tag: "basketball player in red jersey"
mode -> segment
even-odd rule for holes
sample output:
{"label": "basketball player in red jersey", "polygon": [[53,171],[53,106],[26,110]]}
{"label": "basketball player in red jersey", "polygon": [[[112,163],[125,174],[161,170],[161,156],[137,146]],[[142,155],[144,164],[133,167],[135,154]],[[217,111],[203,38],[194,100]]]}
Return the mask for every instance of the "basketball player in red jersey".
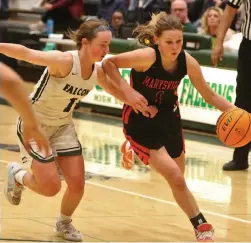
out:
{"label": "basketball player in red jersey", "polygon": [[[131,106],[124,105],[122,117],[126,139],[130,142],[130,147],[140,160],[152,167],[166,179],[172,189],[173,195],[178,204],[189,218],[194,228],[197,242],[213,242],[214,232],[212,225],[208,223],[200,211],[194,198],[187,186],[184,177],[185,158],[184,155],[184,143],[182,131],[180,113],[178,103],[177,89],[183,77],[187,74],[195,87],[205,100],[210,104],[222,111],[235,107],[222,97],[212,91],[204,79],[198,62],[186,52],[182,48],[183,42],[182,25],[176,17],[167,15],[165,12],[152,16],[152,20],[146,25],[141,25],[136,28],[135,32],[140,43],[146,44],[150,47],[116,55],[104,60],[103,65],[104,70],[111,79],[120,81],[122,78],[117,68],[132,68],[131,73],[131,85],[148,100],[148,105],[156,106],[158,111],[154,118],[149,118],[145,117],[141,114],[136,114]],[[131,165],[124,161],[126,167]],[[128,145],[128,141],[123,146]]]}

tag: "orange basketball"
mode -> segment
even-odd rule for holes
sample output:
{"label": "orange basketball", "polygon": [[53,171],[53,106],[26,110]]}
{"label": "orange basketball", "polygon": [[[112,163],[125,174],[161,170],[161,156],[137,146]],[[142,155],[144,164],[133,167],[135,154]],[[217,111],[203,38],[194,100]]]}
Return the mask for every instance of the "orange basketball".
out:
{"label": "orange basketball", "polygon": [[241,147],[245,145],[251,141],[251,115],[246,111],[242,109],[238,108],[232,108],[222,113],[220,117],[218,118],[216,126],[216,131],[217,135],[221,142],[222,142],[228,146],[236,148],[237,147]]}

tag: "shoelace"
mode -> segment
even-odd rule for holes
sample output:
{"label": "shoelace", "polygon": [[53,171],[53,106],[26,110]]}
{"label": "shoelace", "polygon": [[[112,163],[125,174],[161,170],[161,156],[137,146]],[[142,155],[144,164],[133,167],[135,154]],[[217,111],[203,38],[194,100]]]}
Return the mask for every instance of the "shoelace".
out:
{"label": "shoelace", "polygon": [[210,231],[198,232],[200,231],[195,232],[197,233],[197,237],[199,240],[203,240],[208,238],[211,239],[213,234],[213,232],[211,229]]}
{"label": "shoelace", "polygon": [[77,231],[75,227],[71,224],[72,220],[73,219],[68,219],[70,220],[61,221],[60,224],[61,228],[62,226],[62,231],[65,233],[79,233],[79,231]]}
{"label": "shoelace", "polygon": [[13,197],[19,198],[21,195],[23,188],[17,188],[13,189]]}

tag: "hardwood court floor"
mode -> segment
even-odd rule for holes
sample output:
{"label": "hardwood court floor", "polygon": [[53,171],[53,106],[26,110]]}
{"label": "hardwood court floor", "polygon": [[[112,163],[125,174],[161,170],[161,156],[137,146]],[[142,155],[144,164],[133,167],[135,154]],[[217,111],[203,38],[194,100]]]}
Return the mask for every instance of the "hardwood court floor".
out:
{"label": "hardwood court floor", "polygon": [[[183,212],[177,206],[165,181],[148,167],[136,165],[132,171],[127,171],[121,168],[119,147],[124,140],[120,121],[116,119],[109,119],[95,115],[86,114],[74,120],[79,137],[82,144],[86,165],[86,186],[85,195],[74,216],[74,224],[84,235],[84,241],[151,242],[194,242],[194,234],[189,221]],[[231,158],[233,150],[220,145],[215,138],[193,135],[186,133],[186,170],[185,174],[188,186],[195,196],[201,209],[208,220],[216,228],[215,240],[219,242],[246,242],[251,241],[251,171],[233,172],[224,173],[221,169],[222,165]],[[6,177],[6,166],[9,161],[20,161],[18,150],[15,125],[16,121],[16,113],[11,107],[0,105],[0,112],[1,116],[0,123],[1,144],[0,149],[1,216],[1,223],[0,240],[5,241],[15,240],[30,241],[63,241],[54,235],[53,226],[59,211],[63,190],[53,198],[47,198],[37,195],[26,188],[23,194],[22,201],[19,206],[12,206],[8,203],[3,194],[3,184]]]}

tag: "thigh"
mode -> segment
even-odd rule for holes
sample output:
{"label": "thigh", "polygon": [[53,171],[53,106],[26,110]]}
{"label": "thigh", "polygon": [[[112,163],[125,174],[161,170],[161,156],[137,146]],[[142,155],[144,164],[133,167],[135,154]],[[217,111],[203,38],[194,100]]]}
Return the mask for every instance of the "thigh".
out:
{"label": "thigh", "polygon": [[84,162],[82,154],[82,146],[78,140],[74,125],[73,123],[62,126],[59,128],[55,134],[51,137],[50,142],[56,157],[56,163],[59,167],[61,171],[68,186],[72,185],[76,187],[76,185],[81,186],[84,184]]}
{"label": "thigh", "polygon": [[[51,154],[48,156],[44,156],[46,155],[42,152],[44,151],[39,151],[35,141],[31,141],[30,144],[30,148],[29,150],[24,146],[23,137],[22,119],[19,116],[17,123],[17,129],[18,141],[20,149],[21,157],[22,161],[25,166],[26,167],[30,167],[33,159],[42,163],[49,163],[54,161],[54,157],[52,153],[52,148],[51,150]],[[41,127],[44,131],[47,136],[48,140],[50,136],[50,132],[46,127],[46,126],[41,125]]]}
{"label": "thigh", "polygon": [[71,123],[60,127],[56,132],[50,139],[50,143],[53,149],[55,156],[59,157],[63,156],[67,156],[82,155],[82,147],[79,141],[78,140],[74,125],[75,124]]}
{"label": "thigh", "polygon": [[55,162],[46,163],[42,163],[38,161],[34,160],[32,162],[31,169],[34,175],[36,181],[40,186],[44,186],[48,187],[58,185],[59,187],[61,183],[57,168]]}
{"label": "thigh", "polygon": [[60,168],[63,173],[65,180],[69,187],[70,186],[79,187],[83,187],[85,180],[85,169],[83,157],[82,155],[74,155],[72,156],[60,156],[56,158],[56,162]]}
{"label": "thigh", "polygon": [[[19,116],[17,124],[17,133],[18,137],[21,156],[24,167],[31,169],[35,178],[37,184],[47,187],[50,186],[56,186],[54,185],[60,186],[61,182],[59,177],[57,167],[54,161],[54,157],[52,153],[52,147],[51,150],[51,154],[48,156],[44,156],[43,152],[39,151],[37,146],[35,142],[33,141],[30,142],[30,150],[27,150],[24,145],[22,136],[23,134],[22,124],[22,120]],[[50,128],[44,125],[40,125],[49,139],[54,132],[57,128]]]}
{"label": "thigh", "polygon": [[172,158],[176,158],[180,156],[183,151],[185,150],[183,134],[182,131],[180,131],[174,134],[167,134],[166,137],[166,141],[164,145],[167,151]]}
{"label": "thigh", "polygon": [[184,174],[185,170],[185,155],[184,151],[182,151],[179,157],[173,158],[175,162],[176,162],[183,174]]}
{"label": "thigh", "polygon": [[178,133],[166,135],[168,136],[167,137],[165,145],[166,150],[170,156],[170,157],[174,159],[180,168],[182,172],[184,172],[185,162],[185,155],[184,157],[185,150],[185,146],[183,134],[183,132],[180,128],[180,130],[176,132]]}
{"label": "thigh", "polygon": [[150,157],[149,162],[150,166],[167,179],[168,181],[174,179],[178,177],[182,177],[183,175],[182,171],[181,170],[174,159],[172,159],[166,150],[164,146],[157,150],[150,150]]}

